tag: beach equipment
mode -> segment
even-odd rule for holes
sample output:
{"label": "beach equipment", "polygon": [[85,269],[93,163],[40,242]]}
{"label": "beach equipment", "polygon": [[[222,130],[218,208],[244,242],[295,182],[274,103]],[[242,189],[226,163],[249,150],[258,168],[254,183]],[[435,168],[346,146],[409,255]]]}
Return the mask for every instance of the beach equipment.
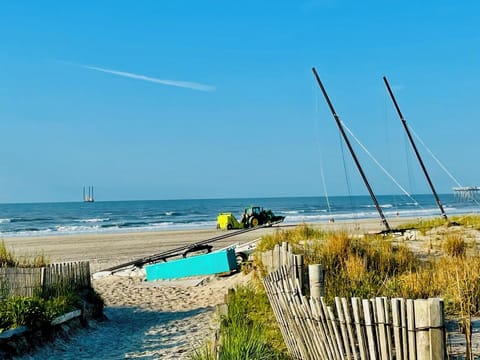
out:
{"label": "beach equipment", "polygon": [[186,245],[175,248],[156,254],[131,261],[101,270],[99,272],[108,272],[112,274],[127,268],[134,267],[141,267],[147,264],[156,263],[162,261],[166,262],[170,258],[182,256],[186,258],[188,254],[193,252],[204,251],[210,252],[213,246],[209,244],[214,242],[238,235],[266,227],[278,224],[279,222],[262,225],[253,228],[241,229],[234,232],[223,234],[219,236],[191,244]]}
{"label": "beach equipment", "polygon": [[312,71],[321,90],[328,105],[345,143],[347,146],[355,163],[363,181],[367,189],[385,228],[387,233],[392,231],[387,220],[370,185],[361,165],[346,134],[341,121],[335,110],[325,89],[315,68],[313,66]]}
{"label": "beach equipment", "polygon": [[186,277],[206,275],[211,275],[221,273],[228,273],[238,268],[238,265],[236,261],[234,247],[205,254],[193,256],[167,262],[153,264],[145,266],[146,274],[146,280],[150,281],[162,279],[174,279]]}
{"label": "beach equipment", "polygon": [[217,217],[217,229],[228,230],[235,229],[248,228],[255,227],[261,225],[266,225],[268,226],[274,223],[282,222],[285,218],[284,216],[278,216],[273,213],[273,211],[259,206],[249,206],[245,208],[240,220],[239,222],[232,213],[220,213]]}
{"label": "beach equipment", "polygon": [[447,221],[447,216],[444,209],[440,199],[437,193],[433,184],[418,150],[410,132],[409,128],[405,120],[390,86],[385,76],[384,75],[383,79],[387,89],[404,128],[414,151],[428,183],[430,187],[441,213],[441,216]]}

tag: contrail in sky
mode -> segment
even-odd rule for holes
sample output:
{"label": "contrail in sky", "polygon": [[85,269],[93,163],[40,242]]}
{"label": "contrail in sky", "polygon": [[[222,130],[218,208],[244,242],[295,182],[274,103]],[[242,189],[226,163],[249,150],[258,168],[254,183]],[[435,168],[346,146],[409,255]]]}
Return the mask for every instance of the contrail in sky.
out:
{"label": "contrail in sky", "polygon": [[120,76],[151,82],[166,85],[187,88],[195,90],[206,91],[214,91],[215,87],[203,84],[193,82],[185,81],[181,81],[160,79],[132,73],[110,69],[103,68],[89,65],[77,64],[79,66],[88,69]]}

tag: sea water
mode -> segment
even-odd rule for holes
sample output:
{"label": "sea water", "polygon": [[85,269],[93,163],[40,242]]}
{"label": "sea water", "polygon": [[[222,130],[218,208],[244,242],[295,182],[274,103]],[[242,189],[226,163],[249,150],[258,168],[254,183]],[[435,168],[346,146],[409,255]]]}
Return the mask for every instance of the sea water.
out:
{"label": "sea water", "polygon": [[[216,227],[216,218],[219,212],[231,212],[239,219],[245,206],[256,205],[272,210],[276,215],[284,215],[286,224],[327,222],[331,219],[340,220],[355,220],[380,218],[370,196],[336,196],[327,198],[323,197],[299,197],[220,199],[169,200],[131,201],[101,201],[90,203],[79,202],[63,203],[0,204],[0,238],[13,237],[62,235],[69,234],[115,232],[143,232],[186,229],[207,229]],[[415,195],[411,198],[399,195],[384,195],[377,198],[387,218],[408,217],[421,218],[441,215],[439,209],[432,195]],[[480,206],[475,202],[462,201],[451,194],[439,195],[447,215],[479,212]]]}

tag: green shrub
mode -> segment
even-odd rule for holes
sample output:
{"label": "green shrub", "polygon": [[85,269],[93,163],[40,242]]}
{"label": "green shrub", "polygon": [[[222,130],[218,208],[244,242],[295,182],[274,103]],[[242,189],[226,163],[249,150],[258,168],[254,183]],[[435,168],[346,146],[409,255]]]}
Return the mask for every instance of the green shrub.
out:
{"label": "green shrub", "polygon": [[8,324],[8,327],[16,327],[24,325],[31,327],[37,327],[45,325],[48,321],[46,313],[45,300],[37,297],[26,297],[14,296],[5,301],[2,305],[2,314],[1,316],[4,321],[4,325]]}

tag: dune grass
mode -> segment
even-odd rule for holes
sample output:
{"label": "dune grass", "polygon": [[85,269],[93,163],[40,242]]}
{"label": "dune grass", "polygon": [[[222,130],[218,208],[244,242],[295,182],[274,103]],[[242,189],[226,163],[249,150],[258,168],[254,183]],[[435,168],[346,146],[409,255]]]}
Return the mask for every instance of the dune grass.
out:
{"label": "dune grass", "polygon": [[[419,233],[426,234],[433,231],[440,241],[430,242],[423,254],[415,253],[409,246],[408,241],[389,236],[379,235],[353,236],[344,231],[325,231],[302,224],[290,230],[281,230],[263,237],[257,248],[258,253],[272,248],[277,244],[288,242],[293,247],[294,253],[304,255],[305,264],[322,264],[325,271],[325,301],[332,306],[335,296],[369,298],[378,296],[412,298],[440,297],[444,299],[447,314],[459,316],[463,319],[467,341],[471,340],[470,332],[471,317],[480,313],[480,257],[474,242],[467,229],[475,229],[477,219],[470,217],[462,217],[465,227],[450,226],[442,219],[431,220],[427,222],[413,223],[408,226],[423,229]],[[229,315],[222,321],[221,330],[224,341],[219,359],[282,359],[287,357],[281,334],[275,323],[273,314],[263,290],[259,286],[236,290],[234,300],[230,302]],[[195,357],[199,360],[215,359],[214,354],[208,350],[203,357]],[[272,346],[265,348],[265,341]],[[261,264],[254,265],[261,269]]]}
{"label": "dune grass", "polygon": [[0,267],[42,267],[48,265],[49,261],[43,254],[36,254],[32,256],[18,256],[14,254],[15,253],[7,248],[3,239],[0,244]]}
{"label": "dune grass", "polygon": [[194,360],[255,360],[259,359],[272,360],[285,360],[290,358],[286,353],[286,349],[281,336],[267,297],[264,291],[259,287],[250,285],[236,287],[234,291],[229,293],[228,308],[227,314],[221,318],[220,329],[221,343],[217,355],[208,344],[196,351],[190,358]]}
{"label": "dune grass", "polygon": [[[344,231],[327,232],[310,228],[303,224],[291,230],[281,231],[264,237],[258,247],[262,250],[271,249],[277,244],[287,241],[293,246],[295,253],[304,254],[305,264],[322,264],[325,271],[325,300],[332,305],[335,296],[369,298],[378,296],[414,298],[443,297],[446,302],[446,311],[451,314],[467,314],[475,315],[480,313],[480,270],[480,257],[471,237],[466,231],[465,227],[453,229],[448,227],[443,219],[434,219],[407,225],[411,227],[432,230],[442,228],[436,234],[439,255],[434,257],[427,254],[415,254],[408,246],[406,241],[399,240],[393,236],[375,235],[353,236]],[[468,216],[451,220],[464,222],[470,229],[480,222],[480,217]]]}

